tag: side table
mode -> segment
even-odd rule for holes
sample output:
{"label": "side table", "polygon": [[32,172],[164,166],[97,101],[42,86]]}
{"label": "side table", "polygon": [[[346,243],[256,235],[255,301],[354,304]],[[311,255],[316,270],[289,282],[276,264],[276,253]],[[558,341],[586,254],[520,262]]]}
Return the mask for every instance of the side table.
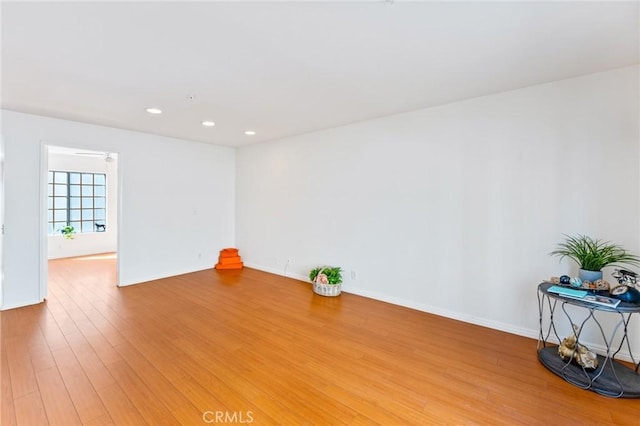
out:
{"label": "side table", "polygon": [[[615,308],[593,304],[588,302],[548,292],[549,288],[555,284],[544,282],[538,285],[538,296],[540,332],[537,345],[538,357],[541,363],[551,371],[573,385],[611,397],[640,398],[640,359],[636,361],[632,352],[629,337],[629,324],[633,315],[640,314],[640,305],[622,302]],[[594,369],[587,369],[570,360],[566,361],[559,356],[557,344],[548,343],[553,336],[559,342],[563,341],[556,329],[556,322],[561,314],[572,324],[578,325],[580,331],[576,335],[578,344],[584,327],[594,327],[598,330],[607,352],[602,355],[598,354],[598,366]],[[596,312],[605,312],[607,316],[617,317],[617,322],[612,329],[603,325],[596,315]],[[625,346],[628,351],[634,368],[631,368],[615,359]],[[572,305],[584,310],[585,319],[578,321],[574,320],[577,314],[568,312],[567,305]],[[615,344],[616,336],[621,340]]]}

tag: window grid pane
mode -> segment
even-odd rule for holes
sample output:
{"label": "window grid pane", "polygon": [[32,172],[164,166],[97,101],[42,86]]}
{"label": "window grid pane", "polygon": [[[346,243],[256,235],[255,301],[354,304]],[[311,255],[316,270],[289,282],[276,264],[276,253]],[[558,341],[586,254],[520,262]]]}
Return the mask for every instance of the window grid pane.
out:
{"label": "window grid pane", "polygon": [[54,182],[57,184],[62,184],[66,185],[68,180],[68,173],[64,172],[54,172]]}
{"label": "window grid pane", "polygon": [[[106,225],[106,174],[58,171],[50,170],[48,174],[48,231],[49,235],[59,234],[61,229],[69,225],[74,227],[75,231],[79,233],[96,232],[96,224]],[[106,231],[102,227],[101,232]]]}
{"label": "window grid pane", "polygon": [[65,184],[55,184],[54,187],[54,195],[57,196],[67,196],[67,192],[68,186]]}

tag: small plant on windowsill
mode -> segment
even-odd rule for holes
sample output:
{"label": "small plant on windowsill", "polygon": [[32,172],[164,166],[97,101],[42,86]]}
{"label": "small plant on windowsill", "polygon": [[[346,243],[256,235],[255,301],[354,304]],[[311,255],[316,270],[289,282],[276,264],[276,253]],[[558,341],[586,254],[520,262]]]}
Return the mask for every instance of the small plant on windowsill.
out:
{"label": "small plant on windowsill", "polygon": [[327,296],[338,296],[341,291],[342,276],[341,273],[342,271],[340,267],[323,266],[325,267],[316,267],[310,271],[309,277],[313,284],[313,289],[316,294]]}
{"label": "small plant on windowsill", "polygon": [[66,239],[73,239],[76,233],[75,228],[72,226],[68,225],[61,229],[60,228],[60,232],[64,235]]}

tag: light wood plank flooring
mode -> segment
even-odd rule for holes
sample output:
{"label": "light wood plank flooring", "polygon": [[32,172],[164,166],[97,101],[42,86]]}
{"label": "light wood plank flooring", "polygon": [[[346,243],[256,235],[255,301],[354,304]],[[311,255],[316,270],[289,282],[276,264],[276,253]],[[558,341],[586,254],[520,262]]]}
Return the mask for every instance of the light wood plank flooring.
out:
{"label": "light wood plank flooring", "polygon": [[529,424],[533,425],[640,424],[640,400],[615,400],[570,386],[540,365],[536,357],[536,341],[348,294],[333,299],[314,295],[309,284],[249,269],[220,272],[210,270],[123,288],[115,287],[115,256],[95,256],[51,261],[49,293],[46,303],[2,312],[1,380],[2,402],[1,425],[102,425],[227,424],[344,425],[437,425],[460,424],[500,425]]}

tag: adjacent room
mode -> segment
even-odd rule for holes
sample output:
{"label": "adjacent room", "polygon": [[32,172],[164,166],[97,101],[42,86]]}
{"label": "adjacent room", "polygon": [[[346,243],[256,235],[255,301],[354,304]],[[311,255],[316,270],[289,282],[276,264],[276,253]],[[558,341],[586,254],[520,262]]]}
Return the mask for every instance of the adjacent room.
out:
{"label": "adjacent room", "polygon": [[117,172],[118,157],[116,153],[77,150],[67,147],[47,146],[46,164],[47,182],[47,246],[48,260],[108,253],[117,256],[117,191],[118,187]]}
{"label": "adjacent room", "polygon": [[[640,389],[640,301],[634,301],[640,249],[640,2],[487,2],[383,1],[345,2],[1,2],[0,243],[1,425],[275,424],[362,425],[636,424]],[[591,270],[580,258],[553,256],[574,235],[612,244],[625,262],[606,261]],[[222,269],[225,253],[239,268]],[[576,297],[605,297],[599,305]],[[586,280],[582,270],[602,273]],[[555,294],[552,285],[569,290]]]}

